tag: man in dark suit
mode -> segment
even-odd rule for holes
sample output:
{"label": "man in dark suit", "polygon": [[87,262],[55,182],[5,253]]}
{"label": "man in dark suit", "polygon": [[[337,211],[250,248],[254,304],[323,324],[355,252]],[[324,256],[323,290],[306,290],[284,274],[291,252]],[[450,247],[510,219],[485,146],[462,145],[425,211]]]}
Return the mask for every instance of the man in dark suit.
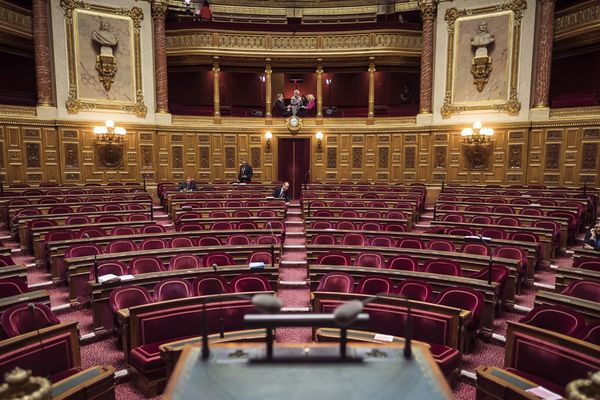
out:
{"label": "man in dark suit", "polygon": [[277,94],[277,96],[276,100],[274,104],[274,108],[276,109],[278,114],[284,117],[290,116],[291,114],[290,110],[288,108],[285,104],[283,94],[279,93],[281,94]]}
{"label": "man in dark suit", "polygon": [[241,183],[251,183],[251,178],[253,175],[253,171],[251,166],[247,164],[246,160],[242,160],[242,161],[238,175],[238,181]]}
{"label": "man in dark suit", "polygon": [[596,223],[586,234],[584,240],[584,248],[591,249],[600,250],[600,223]]}
{"label": "man in dark suit", "polygon": [[196,191],[198,190],[197,186],[195,182],[192,177],[187,177],[186,181],[182,182],[178,187],[177,191]]}
{"label": "man in dark suit", "polygon": [[285,199],[286,202],[290,201],[289,200],[289,196],[288,192],[289,184],[288,182],[284,182],[282,186],[280,187],[275,188],[272,194],[273,199],[274,198]]}

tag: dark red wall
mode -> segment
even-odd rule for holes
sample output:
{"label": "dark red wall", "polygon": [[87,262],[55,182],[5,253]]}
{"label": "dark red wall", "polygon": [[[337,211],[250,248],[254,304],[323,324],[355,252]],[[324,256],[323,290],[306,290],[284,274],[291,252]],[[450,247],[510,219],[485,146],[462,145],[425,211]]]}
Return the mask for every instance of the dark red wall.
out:
{"label": "dark red wall", "polygon": [[600,91],[600,60],[600,51],[596,51],[579,55],[563,58],[553,60],[551,74],[551,95],[581,92]]}
{"label": "dark red wall", "polygon": [[[288,99],[292,96],[295,89],[299,90],[301,95],[313,94],[316,99],[316,73],[284,73],[284,90],[283,92],[284,98]],[[293,78],[299,78],[303,79],[303,82],[296,85],[289,80]]]}
{"label": "dark red wall", "polygon": [[265,89],[264,84],[260,81],[259,77],[264,74],[258,73],[236,72],[222,71],[220,74],[220,84],[221,106],[256,108],[264,108],[264,93]]}
{"label": "dark red wall", "polygon": [[412,99],[410,103],[415,104],[419,102],[419,73],[410,73],[390,71],[377,71],[375,75],[375,105],[377,106],[381,105],[396,106],[401,105],[400,95],[405,85],[407,85],[410,91]]}
{"label": "dark red wall", "polygon": [[[368,78],[368,72],[338,72],[336,73],[324,73],[323,79],[324,91],[323,89],[324,107],[331,106],[353,108],[368,108],[368,89],[369,85]],[[330,87],[325,86],[325,80],[330,78],[334,81]]]}
{"label": "dark red wall", "polygon": [[190,106],[206,106],[213,107],[213,75],[212,71],[185,71],[169,70],[168,77],[169,101],[170,105]]}
{"label": "dark red wall", "polygon": [[20,56],[8,53],[0,52],[0,76],[5,77],[4,79],[0,79],[0,104],[5,104],[29,106],[35,106],[37,100],[35,66],[33,57],[28,57]]}

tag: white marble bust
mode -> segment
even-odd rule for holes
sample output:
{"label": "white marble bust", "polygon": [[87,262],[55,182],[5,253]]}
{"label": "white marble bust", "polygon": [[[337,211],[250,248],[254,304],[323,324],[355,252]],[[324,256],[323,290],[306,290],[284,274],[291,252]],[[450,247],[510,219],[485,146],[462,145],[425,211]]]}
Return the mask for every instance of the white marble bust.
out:
{"label": "white marble bust", "polygon": [[489,33],[487,23],[483,22],[479,24],[476,35],[471,39],[471,45],[476,48],[475,57],[487,57],[487,47],[495,41],[495,36]]}
{"label": "white marble bust", "polygon": [[119,39],[117,35],[113,33],[109,30],[110,26],[107,22],[102,21],[100,24],[100,29],[92,32],[91,37],[94,42],[99,44],[101,51],[101,55],[106,55],[113,56],[113,49],[118,43]]}

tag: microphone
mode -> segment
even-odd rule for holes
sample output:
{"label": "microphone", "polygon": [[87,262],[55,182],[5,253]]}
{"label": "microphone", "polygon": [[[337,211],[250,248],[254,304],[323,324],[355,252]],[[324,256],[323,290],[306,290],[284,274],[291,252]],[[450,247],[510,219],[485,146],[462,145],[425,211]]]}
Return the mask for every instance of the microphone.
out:
{"label": "microphone", "polygon": [[268,294],[255,294],[251,299],[254,306],[260,313],[265,314],[275,314],[280,312],[283,305],[280,299],[275,296]]}
{"label": "microphone", "polygon": [[42,338],[40,334],[39,326],[38,326],[35,314],[35,307],[34,303],[28,303],[28,308],[30,312],[34,329],[35,329],[38,340],[41,348],[42,356],[44,360],[45,374],[46,378],[50,378],[49,366],[47,356],[46,358],[46,353]]}
{"label": "microphone", "polygon": [[490,245],[489,244],[493,239],[489,237],[484,237],[480,234],[478,235],[470,235],[464,236],[464,239],[468,241],[477,241],[482,243],[486,248],[489,254],[488,267],[488,285],[491,285],[492,281],[493,269],[493,253]]}
{"label": "microphone", "polygon": [[[221,298],[219,296],[219,314],[220,332],[219,334],[220,338],[224,338],[224,320],[222,302]],[[211,266],[214,272],[218,272],[218,267],[216,263],[213,263]]]}
{"label": "microphone", "polygon": [[[97,254],[94,254],[94,259],[93,266],[95,282],[97,284],[99,283]],[[87,232],[83,234],[82,237],[88,239],[88,243],[93,246],[91,239],[88,233]]]}
{"label": "microphone", "polygon": [[404,335],[405,339],[404,354],[405,359],[412,359],[412,313],[410,301],[407,297],[383,292],[372,296],[363,300],[351,300],[344,303],[335,309],[333,313],[334,322],[341,328],[340,335],[340,355],[342,359],[346,359],[347,349],[347,328],[352,325],[363,311],[365,305],[383,296],[400,298],[404,300],[407,308],[407,320],[405,326],[405,331]]}
{"label": "microphone", "polygon": [[216,263],[213,263],[212,266],[211,266],[214,272],[218,272],[218,268],[216,267],[218,267]]}

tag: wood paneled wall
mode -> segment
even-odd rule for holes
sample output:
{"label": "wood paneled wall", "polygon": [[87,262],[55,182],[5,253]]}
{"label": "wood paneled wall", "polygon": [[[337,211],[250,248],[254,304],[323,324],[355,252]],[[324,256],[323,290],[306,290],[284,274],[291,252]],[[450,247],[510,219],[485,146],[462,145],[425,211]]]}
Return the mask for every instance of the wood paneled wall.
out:
{"label": "wood paneled wall", "polygon": [[427,129],[414,127],[400,128],[395,132],[389,128],[366,127],[364,132],[343,133],[343,127],[321,129],[325,135],[320,148],[312,132],[294,135],[275,129],[269,149],[264,136],[266,129],[260,128],[239,133],[230,128],[212,126],[210,131],[196,127],[171,128],[163,130],[152,127],[129,127],[124,143],[107,147],[97,143],[90,126],[71,126],[0,122],[0,173],[4,182],[36,184],[47,181],[63,183],[105,182],[178,181],[192,175],[197,181],[236,180],[240,159],[246,159],[255,169],[254,181],[270,182],[277,180],[278,156],[277,137],[311,137],[311,181],[344,181],[419,182],[438,184],[444,182],[568,185],[600,186],[600,122],[595,125],[570,123],[497,127],[489,148],[489,159],[484,165],[474,168],[465,156],[467,150],[460,135],[460,127]]}

